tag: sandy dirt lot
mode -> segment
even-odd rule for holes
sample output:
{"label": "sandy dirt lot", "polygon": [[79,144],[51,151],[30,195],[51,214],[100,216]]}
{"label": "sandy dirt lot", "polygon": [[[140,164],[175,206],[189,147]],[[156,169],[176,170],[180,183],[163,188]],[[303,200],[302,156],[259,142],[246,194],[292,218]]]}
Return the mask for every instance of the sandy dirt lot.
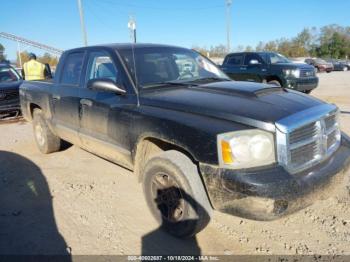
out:
{"label": "sandy dirt lot", "polygon": [[[349,182],[344,183],[334,196],[327,200],[318,202],[307,208],[285,218],[270,222],[261,222],[243,219],[215,212],[212,220],[208,227],[194,238],[183,240],[177,239],[159,230],[145,203],[141,186],[132,172],[88,153],[74,146],[68,147],[64,151],[44,156],[38,151],[34,142],[31,125],[24,122],[0,123],[0,254],[16,253],[21,254],[35,253],[48,254],[62,253],[81,254],[220,254],[277,254],[281,255],[294,254],[350,254],[350,199]],[[342,111],[341,118],[343,130],[350,134],[350,72],[334,72],[330,74],[320,74],[320,87],[311,95],[338,104]]]}

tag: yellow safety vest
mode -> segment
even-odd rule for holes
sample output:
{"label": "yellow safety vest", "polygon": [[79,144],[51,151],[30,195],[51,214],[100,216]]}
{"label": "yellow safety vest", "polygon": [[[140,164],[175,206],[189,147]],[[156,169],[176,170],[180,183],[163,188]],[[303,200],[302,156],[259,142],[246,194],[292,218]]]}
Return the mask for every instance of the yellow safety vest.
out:
{"label": "yellow safety vest", "polygon": [[24,63],[23,67],[25,75],[25,80],[31,81],[34,80],[44,80],[45,78],[44,74],[45,66],[45,65],[33,59],[29,61],[25,63]]}

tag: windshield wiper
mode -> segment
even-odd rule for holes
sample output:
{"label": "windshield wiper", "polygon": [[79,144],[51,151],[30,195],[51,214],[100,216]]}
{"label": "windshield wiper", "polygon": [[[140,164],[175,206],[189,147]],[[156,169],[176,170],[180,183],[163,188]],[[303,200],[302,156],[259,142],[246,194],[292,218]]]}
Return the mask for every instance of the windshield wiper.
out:
{"label": "windshield wiper", "polygon": [[204,78],[200,78],[192,80],[190,81],[192,82],[207,81],[231,81],[231,79],[218,77],[202,77]]}
{"label": "windshield wiper", "polygon": [[143,87],[146,88],[153,87],[164,86],[189,86],[194,85],[187,82],[183,82],[169,81],[163,81],[161,82],[152,83]]}

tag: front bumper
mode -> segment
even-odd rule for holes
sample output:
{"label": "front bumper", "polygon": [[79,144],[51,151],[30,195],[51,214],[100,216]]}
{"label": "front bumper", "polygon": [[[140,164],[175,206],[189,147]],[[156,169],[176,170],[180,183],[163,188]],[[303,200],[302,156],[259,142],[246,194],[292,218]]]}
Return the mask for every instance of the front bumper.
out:
{"label": "front bumper", "polygon": [[344,186],[343,180],[348,174],[350,163],[350,139],[343,135],[341,145],[337,151],[329,158],[323,162],[309,169],[293,175],[288,173],[283,167],[276,165],[261,169],[237,170],[221,169],[217,167],[204,164],[200,164],[200,168],[209,196],[211,202],[214,208],[223,212],[242,217],[258,220],[272,220],[304,208],[317,200],[328,198],[336,188]]}
{"label": "front bumper", "polygon": [[288,88],[293,89],[299,91],[309,91],[315,89],[318,85],[319,80],[318,77],[310,77],[306,78],[294,78],[286,79],[286,81],[284,85],[285,88]]}

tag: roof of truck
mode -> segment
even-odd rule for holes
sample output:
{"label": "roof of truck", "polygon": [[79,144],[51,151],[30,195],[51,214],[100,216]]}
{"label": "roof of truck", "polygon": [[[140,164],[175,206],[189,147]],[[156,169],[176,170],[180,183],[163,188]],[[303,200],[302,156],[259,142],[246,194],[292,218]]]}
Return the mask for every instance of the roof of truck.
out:
{"label": "roof of truck", "polygon": [[112,43],[110,44],[105,44],[90,46],[76,48],[68,50],[65,51],[75,51],[89,49],[98,48],[102,48],[121,49],[125,49],[134,47],[135,48],[140,48],[159,47],[165,47],[180,48],[184,48],[182,47],[175,46],[162,44],[146,43]]}

